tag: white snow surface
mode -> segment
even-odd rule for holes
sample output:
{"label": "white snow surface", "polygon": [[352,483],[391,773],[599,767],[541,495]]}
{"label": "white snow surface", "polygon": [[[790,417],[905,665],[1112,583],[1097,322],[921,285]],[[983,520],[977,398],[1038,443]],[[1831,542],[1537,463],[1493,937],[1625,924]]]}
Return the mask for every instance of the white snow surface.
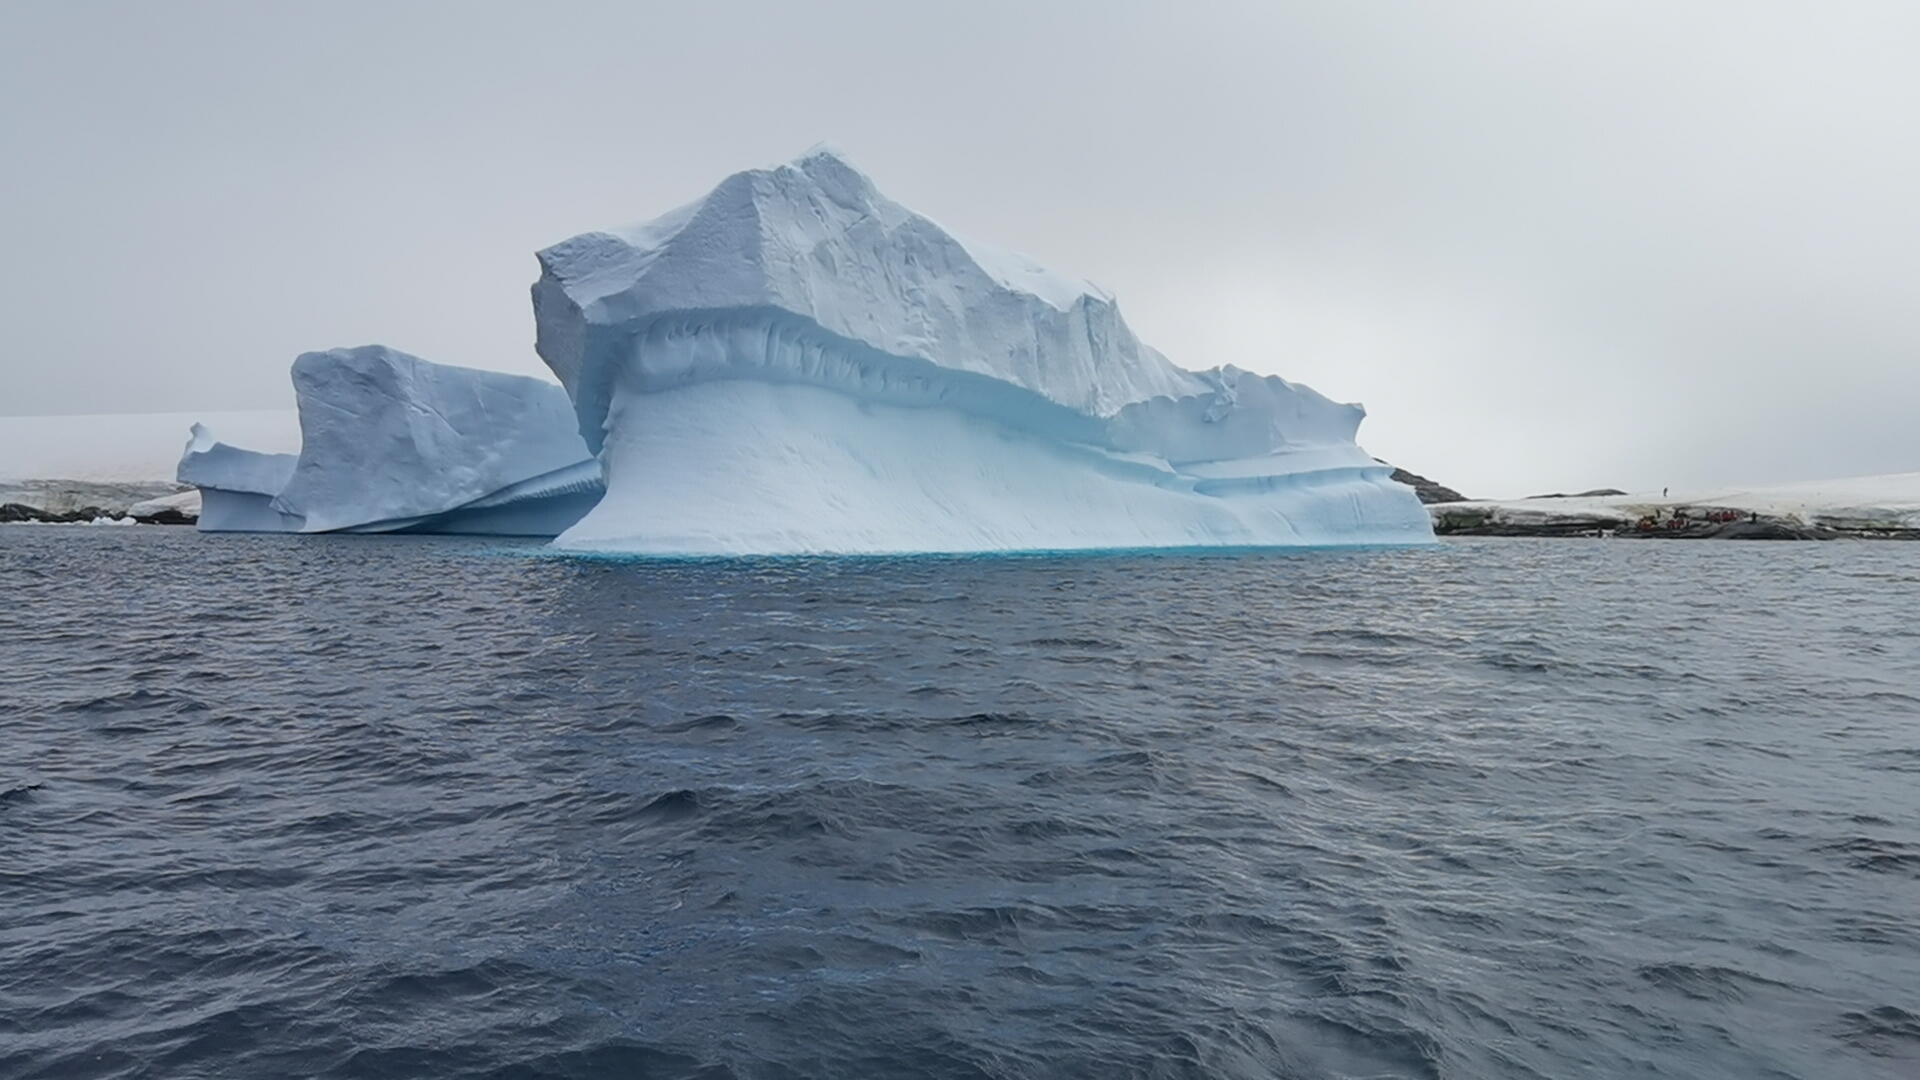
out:
{"label": "white snow surface", "polygon": [[1524,524],[1550,524],[1558,520],[1582,519],[1630,524],[1649,512],[1661,517],[1677,509],[1699,510],[1723,509],[1789,519],[1811,526],[1920,530],[1920,472],[1777,484],[1590,497],[1547,497],[1512,500],[1483,500],[1433,505],[1432,512],[1491,510],[1495,520]]}
{"label": "white snow surface", "polygon": [[1353,441],[1364,412],[1280,379],[1225,368],[1186,372],[1134,337],[1106,292],[1042,268],[1029,259],[956,237],[888,199],[832,149],[819,149],[788,165],[736,174],[703,199],[640,226],[579,236],[538,253],[543,275],[533,288],[538,351],[570,392],[583,438],[600,456],[609,491],[592,513],[556,541],[561,547],[670,554],[956,551],[1429,542],[1432,531],[1416,499]]}
{"label": "white snow surface", "polygon": [[198,490],[188,490],[168,495],[141,501],[130,506],[125,515],[133,518],[150,517],[165,511],[174,511],[190,517],[197,517],[202,510],[202,496]]}

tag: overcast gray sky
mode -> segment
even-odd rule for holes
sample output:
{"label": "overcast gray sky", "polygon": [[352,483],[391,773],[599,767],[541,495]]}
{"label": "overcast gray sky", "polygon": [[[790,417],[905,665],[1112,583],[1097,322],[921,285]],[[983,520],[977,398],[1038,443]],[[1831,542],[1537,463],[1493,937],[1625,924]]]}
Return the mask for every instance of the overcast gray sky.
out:
{"label": "overcast gray sky", "polygon": [[18,3],[0,6],[0,415],[290,406],[286,369],[298,351],[379,341],[438,361],[544,375],[531,347],[532,251],[576,233],[641,220],[698,196],[723,177],[833,141],[896,199],[944,224],[1108,287],[1139,334],[1188,368],[1234,363],[1368,405],[1361,441],[1377,454],[1478,495],[1780,481],[1920,468],[1920,3],[1617,3],[689,3]]}

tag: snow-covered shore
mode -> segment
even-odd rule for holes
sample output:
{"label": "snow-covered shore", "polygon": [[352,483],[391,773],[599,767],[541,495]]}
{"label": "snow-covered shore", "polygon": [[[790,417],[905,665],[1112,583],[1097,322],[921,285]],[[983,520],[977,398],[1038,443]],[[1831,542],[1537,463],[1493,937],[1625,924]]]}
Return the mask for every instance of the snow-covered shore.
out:
{"label": "snow-covered shore", "polygon": [[203,421],[226,435],[268,452],[298,451],[301,443],[298,416],[291,408],[269,410],[34,416],[0,416],[0,486],[10,482],[60,480],[107,484],[173,484],[181,453],[194,423]]}
{"label": "snow-covered shore", "polygon": [[1479,500],[1435,504],[1427,507],[1437,534],[1566,536],[1608,533],[1618,536],[1696,538],[1812,539],[1844,537],[1920,539],[1920,472],[1788,484],[1661,493],[1542,497],[1513,500]]}
{"label": "snow-covered shore", "polygon": [[198,520],[201,501],[199,491],[174,482],[159,481],[111,483],[56,479],[0,481],[0,523],[79,523],[125,519],[139,523],[162,524],[192,524]]}

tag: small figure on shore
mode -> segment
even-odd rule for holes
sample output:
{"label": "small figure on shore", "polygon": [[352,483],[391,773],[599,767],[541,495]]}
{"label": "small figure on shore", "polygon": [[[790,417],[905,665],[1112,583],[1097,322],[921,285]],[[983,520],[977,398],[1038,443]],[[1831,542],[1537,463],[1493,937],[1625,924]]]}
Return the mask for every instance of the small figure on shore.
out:
{"label": "small figure on shore", "polygon": [[1663,486],[1662,493],[1662,498],[1664,499],[1667,497],[1669,488]]}

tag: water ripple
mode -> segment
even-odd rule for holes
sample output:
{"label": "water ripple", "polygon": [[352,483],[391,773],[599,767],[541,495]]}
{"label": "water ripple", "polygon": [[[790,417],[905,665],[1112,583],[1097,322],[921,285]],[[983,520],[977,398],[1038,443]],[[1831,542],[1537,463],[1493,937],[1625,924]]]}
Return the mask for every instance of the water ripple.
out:
{"label": "water ripple", "polygon": [[644,562],[555,559],[524,545],[443,538],[203,537],[186,530],[0,528],[0,939],[0,1076],[215,1075],[773,1078],[824,1077],[1909,1077],[1920,1074],[1920,806],[1911,795],[1920,764],[1920,545],[1470,541],[1431,550],[1144,556]]}

